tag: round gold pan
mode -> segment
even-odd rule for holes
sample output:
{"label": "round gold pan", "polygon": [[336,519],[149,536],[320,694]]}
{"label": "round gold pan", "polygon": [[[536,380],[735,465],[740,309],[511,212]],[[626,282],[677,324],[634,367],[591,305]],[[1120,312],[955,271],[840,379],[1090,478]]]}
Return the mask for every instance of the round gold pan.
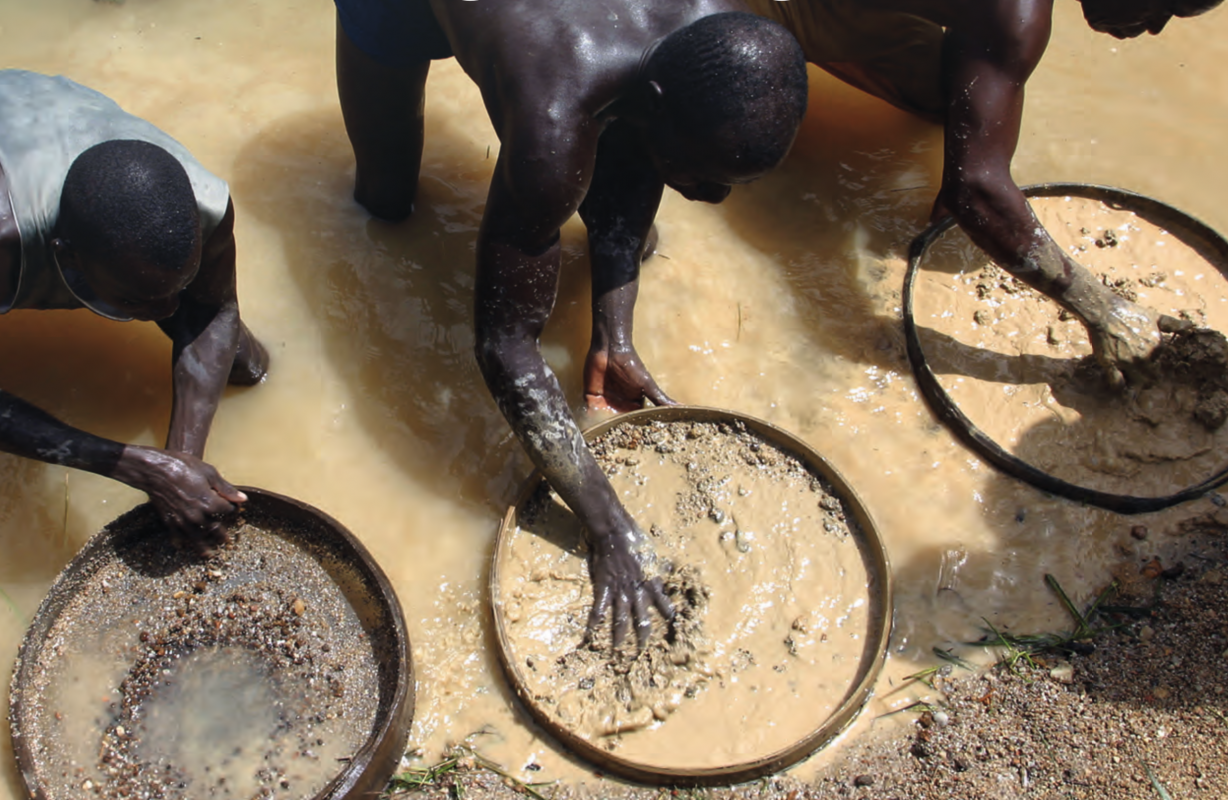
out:
{"label": "round gold pan", "polygon": [[515,505],[507,510],[496,540],[488,588],[502,668],[521,701],[538,723],[569,750],[605,771],[642,783],[685,786],[722,785],[749,781],[784,769],[807,757],[833,739],[853,721],[870,696],[884,661],[893,617],[891,575],[887,554],[871,515],[843,476],[811,446],[784,430],[762,420],[732,411],[698,406],[662,406],[643,409],[612,418],[585,431],[585,439],[590,441],[617,426],[670,422],[742,423],[747,429],[765,441],[796,456],[808,469],[828,482],[845,503],[857,525],[858,542],[869,578],[871,620],[857,675],[837,709],[797,742],[776,752],[755,759],[700,769],[674,769],[630,760],[607,751],[559,724],[533,697],[515,659],[511,658],[505,618],[498,590],[506,548],[517,525],[516,509],[532,495],[542,479],[537,473],[528,480]]}
{"label": "round gold pan", "polygon": [[[335,519],[305,503],[256,488],[241,487],[250,500],[242,506],[245,519],[314,553],[339,589],[354,605],[380,662],[378,682],[379,704],[371,733],[345,767],[311,800],[336,800],[373,797],[382,791],[397,767],[405,747],[414,710],[414,681],[411,651],[401,606],[387,577],[359,540]],[[47,635],[74,595],[88,585],[101,568],[121,556],[126,542],[143,535],[160,524],[150,505],[144,504],[121,516],[90,539],[59,575],[42,602],[21,645],[10,688],[10,723],[15,756],[29,795],[37,800],[47,800],[47,789],[40,784],[33,745],[39,731],[22,729],[25,703],[38,703],[31,687]]]}
{"label": "round gold pan", "polygon": [[[1228,464],[1201,481],[1182,490],[1165,496],[1139,496],[1106,492],[1068,482],[1017,457],[978,428],[963,412],[942,386],[927,360],[914,314],[915,283],[930,245],[956,224],[953,217],[948,216],[932,224],[911,242],[902,296],[903,318],[907,353],[920,392],[933,412],[969,449],[1000,470],[1045,492],[1122,514],[1132,514],[1158,511],[1199,497],[1228,481]],[[1131,211],[1152,223],[1164,227],[1178,239],[1204,256],[1210,266],[1228,278],[1228,239],[1198,219],[1158,200],[1120,188],[1082,183],[1048,183],[1021,187],[1027,197],[1076,197],[1099,200],[1112,208]]]}

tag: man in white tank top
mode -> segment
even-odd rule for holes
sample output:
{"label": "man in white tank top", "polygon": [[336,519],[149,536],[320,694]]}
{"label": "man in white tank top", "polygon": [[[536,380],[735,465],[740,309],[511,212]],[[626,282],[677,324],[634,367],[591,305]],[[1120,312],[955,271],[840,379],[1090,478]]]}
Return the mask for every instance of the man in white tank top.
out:
{"label": "man in white tank top", "polygon": [[226,538],[226,515],[247,498],[201,458],[216,407],[226,383],[252,385],[264,378],[268,354],[240,320],[235,287],[234,213],[225,181],[209,173],[175,140],[100,94],[67,79],[17,70],[0,71],[0,315],[11,311],[85,308],[111,319],[155,321],[172,341],[173,408],[165,449],[121,444],[76,429],[0,388],[0,451],[98,473],[145,491],[172,533],[206,550]]}

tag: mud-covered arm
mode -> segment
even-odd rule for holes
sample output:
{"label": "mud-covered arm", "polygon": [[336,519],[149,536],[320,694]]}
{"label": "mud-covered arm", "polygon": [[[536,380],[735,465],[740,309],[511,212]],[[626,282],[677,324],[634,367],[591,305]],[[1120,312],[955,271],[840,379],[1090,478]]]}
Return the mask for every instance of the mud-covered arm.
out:
{"label": "mud-covered arm", "polygon": [[590,616],[590,632],[611,609],[614,613],[616,637],[620,638],[633,617],[638,637],[645,638],[651,625],[649,606],[671,613],[658,583],[647,579],[645,568],[648,555],[645,539],[624,508],[584,442],[557,380],[542,357],[538,340],[555,302],[560,264],[559,227],[576,210],[591,178],[597,133],[582,128],[565,139],[536,135],[532,131],[504,136],[502,151],[494,174],[479,235],[475,289],[475,354],[487,385],[507,421],[537,467],[580,520],[589,539],[594,604]]}
{"label": "mud-covered arm", "polygon": [[592,337],[584,373],[586,401],[590,408],[626,411],[641,407],[646,399],[660,406],[674,402],[659,388],[633,347],[633,313],[638,291],[640,265],[645,256],[664,185],[656,169],[629,127],[616,122],[601,136],[591,186],[579,210],[588,232],[592,282]]}
{"label": "mud-covered arm", "polygon": [[1076,263],[1056,244],[1036,218],[1009,171],[1021,129],[1025,84],[1042,57],[1050,36],[1052,0],[1002,0],[968,4],[958,23],[948,28],[943,45],[943,74],[947,103],[943,180],[934,215],[950,211],[972,240],[1001,266],[1080,317],[1088,328],[1092,343],[1112,382],[1120,383],[1122,371],[1133,372],[1159,342],[1155,315],[1114,295],[1086,269]]}

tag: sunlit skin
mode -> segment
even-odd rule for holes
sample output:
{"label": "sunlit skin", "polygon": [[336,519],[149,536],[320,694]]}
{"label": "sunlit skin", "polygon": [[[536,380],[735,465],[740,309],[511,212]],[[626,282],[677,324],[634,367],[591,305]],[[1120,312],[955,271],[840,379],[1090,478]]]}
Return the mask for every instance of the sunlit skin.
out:
{"label": "sunlit skin", "polygon": [[588,622],[589,634],[612,611],[614,638],[620,641],[633,625],[640,643],[649,635],[653,607],[665,618],[672,615],[644,537],[585,446],[562,391],[540,354],[538,339],[554,305],[560,266],[559,229],[577,211],[588,231],[593,277],[593,338],[584,374],[589,403],[620,408],[644,403],[672,404],[643,367],[629,335],[641,259],[651,250],[653,221],[666,183],[696,201],[721,202],[734,184],[758,178],[767,168],[740,163],[735,141],[713,136],[694,141],[672,130],[670,94],[643,71],[655,46],[670,33],[713,13],[747,10],[736,0],[686,0],[655,4],[624,0],[602,3],[507,0],[480,2],[411,0],[405,6],[420,24],[410,67],[385,67],[357,47],[339,22],[337,37],[337,79],[343,114],[357,162],[355,198],[374,215],[399,221],[412,212],[423,143],[423,97],[430,59],[453,55],[478,86],[501,143],[478,240],[475,308],[476,356],[490,391],[531,458],[584,525],[589,538],[594,601]]}
{"label": "sunlit skin", "polygon": [[[232,205],[206,243],[198,241],[188,264],[173,272],[130,258],[111,263],[90,257],[87,249],[57,235],[50,243],[61,270],[73,270],[85,277],[94,296],[125,316],[156,323],[172,340],[173,409],[164,449],[119,443],[78,430],[0,389],[0,451],[102,474],[145,492],[175,537],[203,552],[223,542],[227,535],[227,518],[246,497],[202,459],[213,417],[226,383],[249,385],[260,381],[267,368],[268,354],[240,321],[235,288],[234,214]],[[0,168],[0,282],[16,272],[21,262],[20,238],[12,216],[5,176]]]}
{"label": "sunlit skin", "polygon": [[[1146,380],[1149,358],[1160,342],[1157,313],[1117,297],[1060,249],[1036,219],[1009,169],[1020,136],[1025,84],[1045,52],[1051,31],[1053,0],[865,0],[867,7],[911,14],[944,27],[942,77],[947,104],[942,121],[946,129],[942,185],[932,213],[935,221],[950,212],[969,237],[1009,272],[1055,300],[1082,320],[1110,385],[1118,388],[1129,380]],[[1159,33],[1173,16],[1191,16],[1219,4],[1214,0],[1083,0],[1083,11],[1093,29],[1121,38]]]}
{"label": "sunlit skin", "polygon": [[[861,0],[863,8],[914,15],[944,28],[942,77],[947,106],[938,120],[946,129],[942,185],[931,214],[934,221],[951,214],[974,242],[1011,273],[1056,301],[1082,320],[1110,387],[1148,380],[1150,357],[1161,341],[1158,313],[1118,297],[1058,247],[1034,215],[1009,170],[1020,134],[1025,84],[1042,57],[1049,40],[1054,0]],[[1161,31],[1173,16],[1193,16],[1218,5],[1220,0],[1083,0],[1084,14],[1093,28],[1122,39]],[[638,407],[644,396],[657,402],[664,394],[634,354],[626,367],[595,346],[585,370],[589,408],[623,410]],[[631,343],[634,294],[611,306],[593,340]],[[666,182],[689,199],[719,198],[722,187],[687,183],[667,178]],[[792,30],[804,47],[808,31]],[[690,147],[668,148],[684,158]],[[794,24],[796,19],[786,16],[785,25]],[[671,171],[658,161],[663,175]]]}

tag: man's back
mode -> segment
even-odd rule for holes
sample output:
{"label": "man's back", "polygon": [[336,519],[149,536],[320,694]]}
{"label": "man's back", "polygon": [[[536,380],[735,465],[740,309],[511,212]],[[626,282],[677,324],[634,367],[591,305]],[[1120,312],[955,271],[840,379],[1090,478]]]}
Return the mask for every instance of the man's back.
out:
{"label": "man's back", "polygon": [[741,0],[683,0],[651,5],[635,0],[613,0],[599,4],[584,0],[500,0],[496,2],[468,2],[464,0],[432,0],[431,6],[459,64],[481,89],[486,108],[500,135],[523,114],[540,115],[542,119],[564,124],[573,113],[594,118],[620,97],[640,66],[647,49],[660,39],[702,17],[722,12],[747,10]]}

